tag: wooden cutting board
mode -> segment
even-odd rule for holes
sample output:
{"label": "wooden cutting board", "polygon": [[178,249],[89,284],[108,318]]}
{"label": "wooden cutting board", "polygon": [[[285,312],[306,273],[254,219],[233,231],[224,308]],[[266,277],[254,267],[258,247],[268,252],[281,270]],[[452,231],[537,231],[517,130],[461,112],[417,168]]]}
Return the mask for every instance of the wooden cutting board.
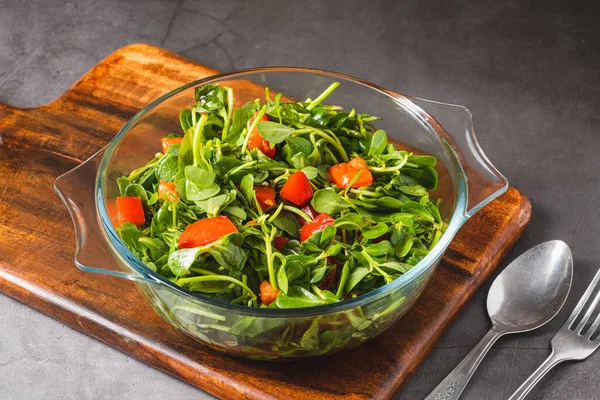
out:
{"label": "wooden cutting board", "polygon": [[168,325],[150,307],[129,281],[82,272],[73,263],[75,245],[73,225],[66,209],[52,188],[55,178],[73,168],[103,147],[134,114],[153,99],[187,82],[211,75],[217,71],[157,47],[142,44],[128,46],[115,52],[91,70],[58,99],[42,107],[30,109],[16,109],[0,103],[0,291],[128,354],[158,369],[173,375],[219,397],[239,399],[293,398],[297,399],[364,398],[389,398],[407,381],[433,347],[451,320],[491,274],[523,231],[531,216],[531,208],[528,198],[513,188],[484,208],[465,224],[452,243],[431,281],[418,302],[400,322],[373,340],[353,350],[314,361],[287,363],[269,363],[236,359],[207,349]]}

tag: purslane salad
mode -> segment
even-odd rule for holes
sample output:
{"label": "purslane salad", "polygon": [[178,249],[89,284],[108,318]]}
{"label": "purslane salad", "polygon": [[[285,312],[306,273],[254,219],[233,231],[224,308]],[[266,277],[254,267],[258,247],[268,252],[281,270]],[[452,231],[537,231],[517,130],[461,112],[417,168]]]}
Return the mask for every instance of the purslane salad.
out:
{"label": "purslane salad", "polygon": [[373,126],[378,117],[323,103],[339,84],[333,83],[318,97],[301,102],[283,101],[281,93],[272,97],[267,88],[264,101],[257,99],[235,109],[234,89],[210,83],[195,90],[195,104],[179,113],[183,136],[172,133],[161,139],[162,150],[144,166],[117,180],[121,196],[116,199],[118,232],[128,248],[148,267],[188,290],[222,301],[254,307],[298,308],[333,303],[358,296],[393,281],[417,264],[438,241],[445,227],[438,209],[438,200],[431,199],[429,191],[436,189],[438,182],[435,157],[403,151],[388,141],[386,132]]}

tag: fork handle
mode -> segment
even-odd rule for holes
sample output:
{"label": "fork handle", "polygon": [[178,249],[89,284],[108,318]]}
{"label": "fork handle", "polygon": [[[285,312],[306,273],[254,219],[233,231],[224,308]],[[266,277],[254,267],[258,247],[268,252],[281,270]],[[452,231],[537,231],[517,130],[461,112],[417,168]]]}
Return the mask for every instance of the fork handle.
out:
{"label": "fork handle", "polygon": [[455,368],[427,397],[425,400],[455,400],[459,398],[481,361],[496,341],[507,332],[499,331],[493,327],[470,352]]}
{"label": "fork handle", "polygon": [[519,400],[524,399],[527,395],[533,388],[546,374],[549,371],[555,366],[561,362],[562,362],[568,359],[565,356],[559,355],[553,348],[550,356],[533,372],[513,394],[508,400]]}

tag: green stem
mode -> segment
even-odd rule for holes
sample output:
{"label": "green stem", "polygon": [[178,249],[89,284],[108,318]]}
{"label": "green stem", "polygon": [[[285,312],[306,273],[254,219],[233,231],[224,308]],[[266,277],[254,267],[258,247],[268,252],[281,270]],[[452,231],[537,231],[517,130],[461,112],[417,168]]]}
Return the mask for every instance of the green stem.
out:
{"label": "green stem", "polygon": [[194,272],[201,275],[218,275],[218,274],[214,272],[203,268],[195,267],[190,267],[190,271]]}
{"label": "green stem", "polygon": [[326,300],[326,298],[320,289],[315,284],[311,284],[311,288],[315,294],[319,297],[324,300]]}
{"label": "green stem", "polygon": [[239,280],[229,276],[223,275],[204,275],[206,276],[201,276],[186,278],[184,278],[177,280],[177,284],[181,286],[187,284],[196,282],[209,281],[225,281],[233,283],[241,287],[245,291],[249,294],[252,299],[256,299],[256,295],[254,293],[249,287]]}
{"label": "green stem", "polygon": [[130,181],[132,181],[136,179],[140,176],[146,171],[150,168],[156,166],[159,160],[155,160],[142,167],[135,170],[131,172],[129,176],[126,178]]}
{"label": "green stem", "polygon": [[290,176],[290,172],[289,169],[286,168],[284,173],[276,178],[271,182],[271,186],[274,187],[276,186],[278,182],[284,179],[286,179]]}
{"label": "green stem", "polygon": [[194,161],[193,165],[198,166],[201,160],[212,172],[212,167],[209,163],[204,160],[204,150],[202,142],[203,137],[202,132],[208,118],[204,113],[196,125],[195,124],[193,139],[193,153]]}
{"label": "green stem", "polygon": [[373,171],[374,172],[391,172],[398,171],[404,167],[407,163],[407,157],[405,157],[398,165],[391,167],[379,167],[367,166],[369,170]]}
{"label": "green stem", "polygon": [[313,128],[308,132],[306,130],[306,128],[302,129],[298,129],[294,131],[293,135],[295,136],[309,132],[321,137],[329,144],[331,144],[338,152],[342,158],[343,162],[348,162],[349,158],[345,150],[342,145],[327,134],[319,129]]}
{"label": "green stem", "polygon": [[222,133],[222,137],[223,141],[227,137],[231,122],[232,115],[233,111],[233,89],[228,87],[227,88],[227,111],[223,129]]}
{"label": "green stem", "polygon": [[326,98],[339,86],[339,82],[333,82],[326,90],[309,104],[306,108],[309,111],[313,109],[318,105]]}
{"label": "green stem", "polygon": [[258,123],[262,119],[266,112],[266,105],[261,108],[261,109],[251,125],[250,126],[246,134],[242,148],[242,154],[246,152],[247,147],[249,138],[256,127]]}
{"label": "green stem", "polygon": [[392,278],[384,271],[379,267],[379,263],[370,257],[370,255],[363,249],[361,253],[367,260],[368,261],[370,266],[378,271],[387,283],[393,282],[393,278]]}
{"label": "green stem", "polygon": [[268,218],[267,222],[270,223],[272,223],[277,217],[283,208],[284,206],[283,202],[282,204],[281,202],[279,206],[276,210],[272,215],[272,216]]}
{"label": "green stem", "polygon": [[228,176],[230,176],[253,165],[257,163],[256,159],[247,163],[241,165],[230,170],[225,174]]}
{"label": "green stem", "polygon": [[312,220],[307,214],[300,210],[296,208],[289,206],[285,205],[284,204],[283,209],[289,211],[298,215],[302,218],[307,222],[312,222]]}
{"label": "green stem", "polygon": [[269,276],[269,280],[273,289],[277,290],[278,289],[275,271],[273,262],[272,253],[272,242],[274,237],[275,229],[272,229],[270,235],[265,235],[264,237],[266,249],[267,264]]}

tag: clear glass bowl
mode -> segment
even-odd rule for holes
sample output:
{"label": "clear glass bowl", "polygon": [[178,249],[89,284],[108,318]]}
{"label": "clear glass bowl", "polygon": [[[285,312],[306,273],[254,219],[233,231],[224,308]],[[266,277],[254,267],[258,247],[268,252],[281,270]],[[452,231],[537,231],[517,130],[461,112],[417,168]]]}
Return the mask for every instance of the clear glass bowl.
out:
{"label": "clear glass bowl", "polygon": [[[77,241],[75,263],[81,270],[134,280],[141,292],[163,318],[176,328],[210,347],[235,355],[260,359],[294,359],[331,353],[354,347],[380,333],[401,318],[419,297],[453,237],[461,226],[472,214],[505,191],[508,186],[506,179],[493,167],[477,144],[472,127],[471,115],[467,108],[408,97],[352,77],[325,71],[296,68],[260,68],[215,76],[190,83],[157,99],[134,116],[105,148],[80,166],[58,178],[54,186],[67,205],[75,224]],[[440,182],[434,196],[442,199],[440,211],[448,226],[440,241],[422,261],[403,276],[380,288],[351,300],[315,307],[296,309],[270,309],[252,308],[215,301],[181,288],[143,265],[127,248],[114,228],[114,200],[119,194],[115,179],[144,164],[156,153],[159,139],[170,132],[180,132],[179,111],[193,104],[194,88],[209,83],[220,83],[234,88],[238,106],[257,97],[263,98],[265,85],[273,93],[280,92],[289,98],[300,100],[313,98],[334,81],[340,82],[339,88],[327,99],[327,103],[383,117],[377,126],[386,130],[389,137],[408,149],[437,157]]]}

